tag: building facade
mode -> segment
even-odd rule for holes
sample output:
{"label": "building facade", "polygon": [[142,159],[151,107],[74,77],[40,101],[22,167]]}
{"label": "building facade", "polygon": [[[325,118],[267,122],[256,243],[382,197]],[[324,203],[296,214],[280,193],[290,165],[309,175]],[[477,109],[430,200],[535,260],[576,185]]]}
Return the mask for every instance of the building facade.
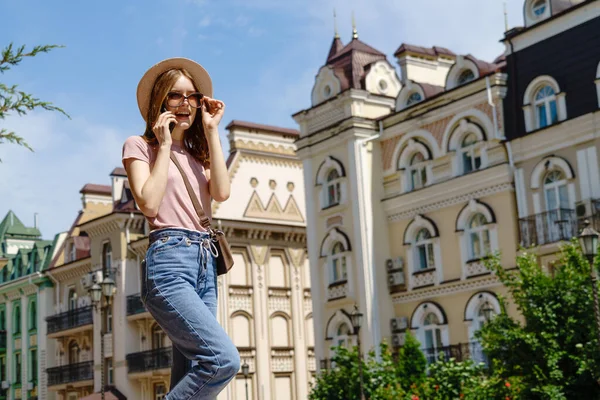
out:
{"label": "building facade", "polygon": [[600,177],[598,159],[600,124],[600,13],[600,1],[559,2],[555,1],[541,3],[529,1],[524,4],[525,26],[505,33],[507,71],[511,77],[505,102],[508,145],[513,155],[515,166],[515,183],[521,244],[526,247],[534,246],[540,257],[541,264],[551,272],[556,262],[559,245],[577,235],[587,218],[596,230],[600,229],[598,214],[600,210]]}
{"label": "building facade", "polygon": [[0,399],[20,399],[45,398],[47,390],[47,381],[45,373],[47,354],[53,352],[52,344],[47,342],[44,317],[52,311],[49,300],[53,289],[52,281],[44,274],[48,267],[56,249],[64,238],[58,234],[53,241],[42,240],[37,224],[37,215],[33,227],[26,227],[13,212],[9,211],[0,224]]}
{"label": "building facade", "polygon": [[[394,54],[400,75],[383,54],[359,40],[355,28],[350,42],[345,46],[336,33],[324,66],[319,69],[311,95],[311,107],[293,115],[302,132],[297,142],[299,157],[303,160],[306,190],[308,246],[312,274],[316,356],[325,368],[335,346],[356,343],[350,318],[355,305],[365,316],[360,339],[368,350],[384,340],[396,347],[402,346],[407,330],[418,338],[429,362],[442,355],[486,361],[473,334],[500,308],[498,297],[507,291],[481,261],[487,255],[500,250],[500,262],[505,269],[514,269],[520,245],[537,245],[543,265],[556,259],[559,241],[572,238],[578,231],[578,217],[595,219],[600,183],[597,158],[599,62],[598,50],[600,1],[537,0],[524,2],[525,27],[505,33],[506,52],[490,62],[439,47],[425,48],[403,43]],[[521,318],[509,299],[507,313]]]}
{"label": "building facade", "polygon": [[[315,372],[312,308],[306,241],[302,164],[295,155],[295,142],[298,131],[238,121],[228,124],[230,147],[228,165],[232,188],[228,202],[212,204],[213,224],[225,232],[232,247],[236,264],[233,270],[218,279],[219,300],[218,319],[239,349],[242,361],[250,367],[248,377],[241,373],[220,395],[218,399],[245,400],[247,384],[249,399],[307,399],[310,382]],[[132,196],[124,168],[116,168],[111,174],[111,185],[86,185],[82,191],[84,205],[49,273],[57,281],[56,314],[48,319],[48,338],[56,343],[55,359],[47,371],[52,391],[59,400],[101,398],[99,393],[105,381],[105,392],[113,399],[161,400],[169,389],[172,359],[171,342],[140,301],[141,264],[147,250],[149,229]],[[109,302],[92,303],[91,289],[95,283],[101,285],[109,275],[116,285]]]}

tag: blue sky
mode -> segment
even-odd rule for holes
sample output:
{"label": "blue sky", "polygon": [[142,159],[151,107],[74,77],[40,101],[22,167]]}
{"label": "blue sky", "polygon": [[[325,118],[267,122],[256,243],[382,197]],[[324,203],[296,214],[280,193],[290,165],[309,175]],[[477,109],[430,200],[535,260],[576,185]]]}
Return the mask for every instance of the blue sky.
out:
{"label": "blue sky", "polygon": [[[0,124],[21,134],[35,150],[35,154],[14,145],[0,145],[0,219],[11,208],[25,224],[32,225],[34,212],[39,213],[40,227],[45,238],[68,229],[81,207],[79,190],[87,183],[110,184],[109,172],[120,164],[121,145],[128,136],[142,133],[144,125],[135,101],[135,90],[140,77],[153,64],[168,57],[181,56],[195,59],[211,73],[216,96],[227,104],[221,127],[221,138],[227,155],[228,149],[225,126],[233,119],[297,128],[290,115],[310,106],[310,94],[316,73],[323,64],[333,37],[333,8],[337,10],[337,26],[344,44],[351,39],[351,14],[354,10],[360,40],[387,54],[392,65],[397,66],[393,53],[401,43],[446,47],[459,54],[469,54],[490,62],[504,50],[499,41],[505,32],[502,0],[327,0],[171,0],[40,1],[19,1],[0,0],[0,12],[3,22],[0,48],[12,42],[16,45],[60,44],[66,47],[27,60],[0,77],[0,83],[19,85],[20,89],[63,108],[72,116],[70,120],[56,113],[37,111],[25,117],[9,117]],[[509,28],[522,25],[522,0],[507,0]]]}

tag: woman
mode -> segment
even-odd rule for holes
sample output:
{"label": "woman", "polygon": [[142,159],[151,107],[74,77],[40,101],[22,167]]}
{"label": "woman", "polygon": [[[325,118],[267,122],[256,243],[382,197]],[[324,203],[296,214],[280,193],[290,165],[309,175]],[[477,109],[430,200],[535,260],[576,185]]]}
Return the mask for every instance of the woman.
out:
{"label": "woman", "polygon": [[[212,99],[212,82],[207,72],[198,64],[185,58],[173,58],[161,62],[149,69],[138,84],[137,97],[139,109],[146,122],[144,135],[128,137],[123,147],[123,162],[136,203],[145,216],[150,226],[149,245],[142,270],[141,297],[146,307],[174,344],[171,389],[165,398],[171,400],[194,399],[214,399],[217,395],[239,371],[240,360],[238,351],[216,319],[217,297],[216,249],[200,222],[180,172],[170,158],[172,152],[186,174],[207,216],[211,217],[211,198],[221,202],[228,199],[230,192],[230,183],[217,128],[224,112],[224,102]],[[191,360],[192,367],[185,368],[186,359]]]}

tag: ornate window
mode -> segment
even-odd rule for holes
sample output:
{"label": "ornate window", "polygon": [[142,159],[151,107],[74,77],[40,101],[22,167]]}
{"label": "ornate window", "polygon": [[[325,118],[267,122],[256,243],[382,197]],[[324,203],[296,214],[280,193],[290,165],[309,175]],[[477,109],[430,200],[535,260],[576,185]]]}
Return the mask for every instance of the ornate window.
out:
{"label": "ornate window", "polygon": [[72,340],[69,345],[68,352],[68,363],[72,365],[72,364],[76,364],[80,362],[79,361],[80,348],[78,344],[75,340]]}
{"label": "ornate window", "polygon": [[341,163],[337,160],[330,156],[328,156],[320,166],[317,173],[316,180],[316,185],[321,186],[320,199],[320,208],[325,209],[346,203],[346,178],[345,171]]}
{"label": "ornate window", "polygon": [[431,233],[427,229],[422,228],[417,235],[415,246],[416,250],[415,254],[417,259],[415,261],[416,271],[427,270],[425,269],[435,268],[434,246]]}
{"label": "ornate window", "polygon": [[69,311],[73,311],[77,309],[77,299],[78,297],[75,288],[70,288],[68,292],[68,309]]}
{"label": "ornate window", "polygon": [[402,171],[400,176],[402,192],[408,192],[425,187],[430,184],[431,178],[431,153],[428,147],[418,140],[410,139],[405,147],[400,151],[397,166],[398,170]]}
{"label": "ornate window", "polygon": [[351,331],[347,323],[343,322],[338,327],[334,341],[334,345],[337,346],[349,347],[351,344]]}
{"label": "ornate window", "polygon": [[474,72],[469,69],[468,69],[461,72],[457,79],[457,86],[459,86],[469,82],[475,79],[476,78]]}
{"label": "ornate window", "polygon": [[546,211],[552,211],[560,209],[569,209],[570,205],[566,178],[562,171],[558,170],[553,170],[546,175],[544,179],[544,196],[546,203]]}
{"label": "ornate window", "polygon": [[548,127],[560,121],[564,121],[567,117],[566,102],[566,94],[560,91],[560,88],[556,80],[549,76],[540,76],[532,81],[526,89],[523,101],[523,106],[525,122],[525,127],[527,132]]}
{"label": "ornate window", "polygon": [[21,333],[21,308],[19,304],[15,303],[13,306],[13,334],[17,335]]}
{"label": "ornate window", "polygon": [[487,222],[485,216],[480,213],[476,213],[471,219],[468,227],[468,231],[470,254],[470,259],[479,259],[483,258],[489,254],[491,250],[489,229],[487,227]]}
{"label": "ornate window", "polygon": [[326,206],[329,207],[336,205],[340,203],[341,196],[340,175],[336,169],[332,169],[327,176],[327,201]]}
{"label": "ornate window", "polygon": [[333,247],[331,255],[331,283],[347,280],[347,264],[344,246],[338,241]]}
{"label": "ornate window", "polygon": [[472,359],[476,362],[482,362],[486,363],[489,361],[475,335],[485,324],[501,311],[499,302],[495,294],[487,291],[477,293],[469,300],[465,309],[465,321],[468,327],[469,340],[471,343],[470,349]]}
{"label": "ornate window", "polygon": [[411,329],[416,330],[416,335],[420,342],[424,353],[426,357],[428,364],[436,362],[443,352],[443,348],[449,344],[448,329],[446,317],[441,308],[436,304],[432,302],[425,302],[418,306],[415,310],[411,319]]}
{"label": "ornate window", "polygon": [[477,142],[477,136],[472,133],[468,133],[463,139],[461,145],[461,149],[463,172],[464,174],[480,169],[481,165],[481,157],[479,148],[476,146]]}
{"label": "ornate window", "polygon": [[154,324],[152,328],[152,349],[156,350],[158,349],[165,348],[166,346],[166,340],[167,338],[165,333],[162,329],[158,324]]}
{"label": "ornate window", "polygon": [[546,0],[538,0],[533,3],[532,9],[533,13],[535,16],[540,17],[545,13],[547,6]]}
{"label": "ornate window", "polygon": [[411,180],[411,186],[413,190],[422,188],[427,185],[427,166],[425,156],[420,152],[413,155],[410,162],[409,173]]}
{"label": "ornate window", "polygon": [[536,122],[539,129],[553,124],[558,121],[558,116],[556,94],[553,88],[547,85],[537,91],[535,98]]}
{"label": "ornate window", "polygon": [[34,300],[29,303],[29,330],[33,330],[37,329],[37,310],[36,301]]}
{"label": "ornate window", "polygon": [[408,225],[404,234],[404,245],[408,247],[406,251],[406,258],[408,262],[409,288],[415,288],[437,284],[443,280],[443,273],[441,265],[441,257],[440,242],[438,230],[433,221],[426,217],[417,215],[413,221]]}
{"label": "ornate window", "polygon": [[461,246],[461,255],[463,267],[463,279],[490,273],[481,259],[498,250],[498,234],[496,220],[495,216],[492,210],[488,205],[477,200],[471,200],[459,213],[457,218],[456,229],[459,235]]}

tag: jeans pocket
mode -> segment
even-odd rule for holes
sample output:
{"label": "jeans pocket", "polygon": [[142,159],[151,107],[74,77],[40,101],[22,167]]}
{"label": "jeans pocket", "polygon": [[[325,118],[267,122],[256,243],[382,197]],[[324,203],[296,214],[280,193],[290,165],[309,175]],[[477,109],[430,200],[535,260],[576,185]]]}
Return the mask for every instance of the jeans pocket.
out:
{"label": "jeans pocket", "polygon": [[172,236],[164,237],[160,239],[156,240],[153,250],[156,254],[164,252],[173,249],[186,242],[187,237],[182,235],[183,236]]}

